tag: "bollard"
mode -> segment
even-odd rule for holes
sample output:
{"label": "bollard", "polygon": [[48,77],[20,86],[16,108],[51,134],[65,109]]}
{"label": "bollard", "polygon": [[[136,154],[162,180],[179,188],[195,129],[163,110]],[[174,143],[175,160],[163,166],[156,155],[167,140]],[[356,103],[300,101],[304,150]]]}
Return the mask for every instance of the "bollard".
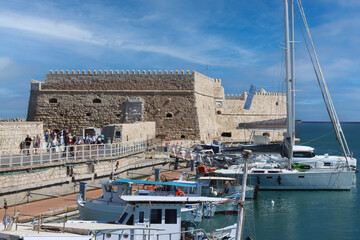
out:
{"label": "bollard", "polygon": [[194,160],[190,160],[190,166],[192,173],[194,171],[194,167],[195,161]]}
{"label": "bollard", "polygon": [[160,169],[155,169],[155,181],[159,181],[160,171]]}
{"label": "bollard", "polygon": [[80,194],[82,199],[85,200],[86,200],[86,189],[87,183],[83,182],[80,182]]}

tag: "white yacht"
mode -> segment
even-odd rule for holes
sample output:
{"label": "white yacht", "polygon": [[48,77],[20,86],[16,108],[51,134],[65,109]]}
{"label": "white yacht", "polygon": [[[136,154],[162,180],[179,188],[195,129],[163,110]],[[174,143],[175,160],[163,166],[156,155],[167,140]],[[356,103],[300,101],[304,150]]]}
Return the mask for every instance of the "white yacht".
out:
{"label": "white yacht", "polygon": [[[303,20],[310,44],[306,46],[312,47],[313,53],[311,54],[309,49],[309,54],[312,61],[318,83],[338,141],[343,152],[343,156],[335,156],[331,157],[327,155],[319,156],[314,156],[312,148],[304,147],[296,147],[295,142],[295,83],[294,30],[294,9],[293,0],[289,8],[287,0],[284,0],[285,32],[286,94],[287,118],[287,133],[282,144],[280,144],[280,155],[262,155],[258,156],[260,163],[252,162],[252,167],[248,171],[249,175],[248,184],[253,185],[259,185],[260,190],[350,190],[353,186],[355,178],[356,166],[356,160],[352,156],[349,149],[325,81],[315,50],[302,6],[301,1],[298,1],[299,9],[300,14]],[[243,173],[242,165],[234,165],[227,169],[216,170],[211,174],[227,177],[234,177],[240,179]],[[286,164],[273,161],[267,161],[269,156],[274,160],[286,160]],[[272,149],[272,145],[265,145],[265,149]],[[291,24],[291,35],[289,32],[289,19]],[[291,17],[289,18],[289,10],[290,9]],[[251,147],[257,146],[248,146],[251,151]],[[308,40],[304,38],[305,42]]]}

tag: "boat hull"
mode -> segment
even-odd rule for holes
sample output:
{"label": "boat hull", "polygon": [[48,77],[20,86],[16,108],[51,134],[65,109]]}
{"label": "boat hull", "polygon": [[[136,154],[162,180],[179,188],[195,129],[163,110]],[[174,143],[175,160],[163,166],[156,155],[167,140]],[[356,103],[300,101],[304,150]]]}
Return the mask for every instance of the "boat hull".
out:
{"label": "boat hull", "polygon": [[[313,172],[310,171],[306,172],[277,173],[249,173],[248,176],[247,184],[252,185],[258,185],[260,190],[350,190],[354,186],[355,172],[353,171],[325,171]],[[241,181],[243,173],[239,173],[222,171],[221,173],[217,173],[218,175],[237,178]]]}
{"label": "boat hull", "polygon": [[[101,222],[107,222],[111,223],[116,222],[126,207],[126,204],[107,202],[101,202],[97,200],[91,201],[84,201],[80,198],[79,194],[77,199],[78,209],[82,220],[89,220]],[[182,222],[201,222],[202,216],[201,211],[201,207],[197,205],[190,208],[182,209],[181,214],[181,218]]]}

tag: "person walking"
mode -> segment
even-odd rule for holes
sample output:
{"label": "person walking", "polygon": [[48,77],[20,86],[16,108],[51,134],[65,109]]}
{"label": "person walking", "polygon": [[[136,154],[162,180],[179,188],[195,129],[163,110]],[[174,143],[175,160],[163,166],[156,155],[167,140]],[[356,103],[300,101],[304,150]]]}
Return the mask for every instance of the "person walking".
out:
{"label": "person walking", "polygon": [[27,155],[30,155],[30,149],[32,140],[30,136],[28,134],[26,138],[25,137],[25,142],[27,151]]}

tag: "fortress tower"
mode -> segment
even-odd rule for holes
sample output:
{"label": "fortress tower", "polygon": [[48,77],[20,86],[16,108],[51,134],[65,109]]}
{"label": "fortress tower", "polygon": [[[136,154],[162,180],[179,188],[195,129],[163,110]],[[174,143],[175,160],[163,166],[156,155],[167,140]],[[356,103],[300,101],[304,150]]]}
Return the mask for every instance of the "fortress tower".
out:
{"label": "fortress tower", "polygon": [[[286,115],[285,105],[280,103],[285,102],[285,94],[260,92],[255,94],[250,110],[243,110],[247,94],[226,97],[220,79],[211,78],[194,71],[122,71],[89,71],[67,71],[60,70],[45,75],[45,83],[32,79],[27,121],[43,121],[45,129],[66,129],[74,133],[80,133],[84,127],[103,127],[110,124],[124,123],[138,121],[156,121],[156,133],[158,137],[169,139],[179,139],[207,141],[214,139],[225,141],[242,141],[249,137],[253,131],[240,126],[244,123],[269,121],[277,119],[283,119]],[[267,131],[258,127],[257,130],[268,132],[274,140],[283,134],[285,130],[281,128],[275,131]]]}

